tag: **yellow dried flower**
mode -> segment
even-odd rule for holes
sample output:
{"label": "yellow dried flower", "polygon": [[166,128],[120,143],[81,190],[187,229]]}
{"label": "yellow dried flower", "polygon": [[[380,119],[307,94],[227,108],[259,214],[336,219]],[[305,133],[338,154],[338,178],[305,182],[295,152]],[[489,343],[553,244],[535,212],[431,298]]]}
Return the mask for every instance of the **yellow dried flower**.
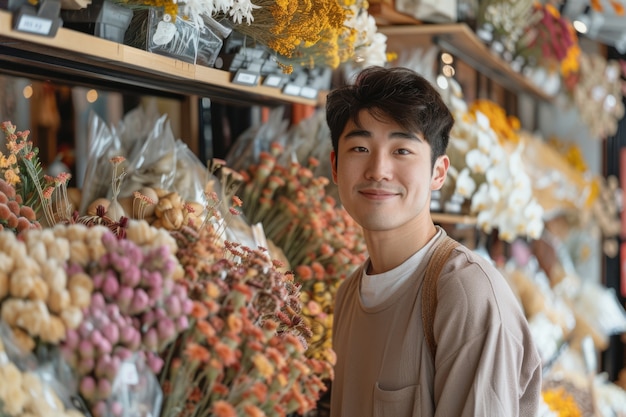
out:
{"label": "yellow dried flower", "polygon": [[573,396],[566,391],[564,387],[558,387],[560,388],[549,389],[542,392],[543,399],[550,409],[558,413],[559,417],[582,417],[582,414]]}

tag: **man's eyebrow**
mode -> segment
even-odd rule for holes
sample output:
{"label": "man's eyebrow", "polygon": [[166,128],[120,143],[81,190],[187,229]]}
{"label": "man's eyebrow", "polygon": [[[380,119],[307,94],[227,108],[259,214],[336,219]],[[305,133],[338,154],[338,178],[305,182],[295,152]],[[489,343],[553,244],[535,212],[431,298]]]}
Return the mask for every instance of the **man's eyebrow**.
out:
{"label": "man's eyebrow", "polygon": [[390,138],[408,139],[415,140],[420,142],[423,141],[422,137],[419,135],[415,133],[408,131],[400,131],[396,132],[392,132],[390,136]]}
{"label": "man's eyebrow", "polygon": [[356,137],[371,137],[371,132],[367,130],[363,129],[353,129],[345,134],[344,137],[345,139]]}
{"label": "man's eyebrow", "polygon": [[[408,139],[417,141],[422,142],[423,140],[420,136],[412,132],[404,131],[395,131],[390,133],[389,138],[392,139]],[[353,129],[345,134],[344,137],[346,139],[357,137],[364,138],[368,138],[372,136],[371,132],[367,130],[363,129]]]}

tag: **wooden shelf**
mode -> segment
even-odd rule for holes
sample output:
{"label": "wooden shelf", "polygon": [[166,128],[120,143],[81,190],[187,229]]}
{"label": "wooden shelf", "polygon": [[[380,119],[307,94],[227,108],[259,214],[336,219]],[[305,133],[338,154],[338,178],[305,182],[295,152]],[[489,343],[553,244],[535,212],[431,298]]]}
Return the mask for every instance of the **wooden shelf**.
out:
{"label": "wooden shelf", "polygon": [[10,73],[20,76],[35,76],[78,84],[101,86],[119,90],[129,89],[149,91],[153,94],[206,96],[218,100],[237,103],[271,105],[294,103],[317,106],[319,101],[284,94],[278,89],[261,85],[252,87],[231,83],[232,74],[218,69],[195,65],[114,42],[94,36],[61,27],[54,38],[34,35],[12,30],[12,13],[0,9],[0,72]]}
{"label": "wooden shelf", "polygon": [[519,94],[527,94],[540,100],[548,102],[552,101],[553,97],[547,94],[526,77],[512,69],[510,65],[490,50],[465,23],[455,23],[453,24],[432,24],[379,26],[378,31],[388,37],[388,49],[399,48],[415,48],[416,44],[436,44],[442,49],[452,54],[506,89]]}

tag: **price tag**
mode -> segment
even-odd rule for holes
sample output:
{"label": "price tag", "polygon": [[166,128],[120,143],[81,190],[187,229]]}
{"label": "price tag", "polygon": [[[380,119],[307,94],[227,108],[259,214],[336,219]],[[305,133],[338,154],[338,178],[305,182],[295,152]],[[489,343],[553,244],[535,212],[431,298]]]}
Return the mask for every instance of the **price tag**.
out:
{"label": "price tag", "polygon": [[268,75],[265,79],[263,84],[267,86],[274,87],[279,87],[281,84],[284,78],[280,76],[276,75]]}
{"label": "price tag", "polygon": [[302,87],[291,83],[286,85],[283,89],[283,93],[287,95],[298,96],[299,96],[301,91]]}
{"label": "price tag", "polygon": [[250,86],[257,86],[260,75],[257,73],[252,72],[240,69],[236,72],[232,82],[238,84]]}
{"label": "price tag", "polygon": [[15,25],[15,29],[18,31],[37,34],[40,35],[47,36],[50,34],[53,24],[52,20],[31,15],[25,14],[21,14],[19,18]]}
{"label": "price tag", "polygon": [[310,99],[317,99],[318,94],[318,90],[310,87],[305,86],[301,88],[300,96]]}
{"label": "price tag", "polygon": [[24,4],[15,11],[13,13],[12,25],[14,30],[27,33],[50,37],[54,37],[63,23],[59,15],[61,6],[59,0],[39,0],[37,8],[29,4]]}

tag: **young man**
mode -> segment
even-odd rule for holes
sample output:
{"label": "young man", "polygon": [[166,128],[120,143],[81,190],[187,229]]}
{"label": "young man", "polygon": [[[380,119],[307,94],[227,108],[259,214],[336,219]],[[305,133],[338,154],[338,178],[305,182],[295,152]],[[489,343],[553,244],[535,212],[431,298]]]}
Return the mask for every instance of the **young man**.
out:
{"label": "young man", "polygon": [[344,282],[338,291],[334,313],[333,344],[337,357],[331,396],[331,417],[427,417],[431,416],[452,417],[534,417],[537,413],[541,392],[541,364],[522,310],[507,282],[491,264],[465,247],[457,245],[446,260],[436,282],[437,304],[432,326],[436,348],[433,357],[426,340],[422,316],[422,291],[426,265],[436,249],[446,238],[445,231],[433,223],[429,211],[431,191],[442,188],[450,162],[445,153],[454,119],[439,94],[425,79],[409,69],[372,67],[361,71],[353,85],[338,88],[328,95],[326,108],[333,146],[331,157],[333,176],[343,206],[363,228],[369,259]]}

